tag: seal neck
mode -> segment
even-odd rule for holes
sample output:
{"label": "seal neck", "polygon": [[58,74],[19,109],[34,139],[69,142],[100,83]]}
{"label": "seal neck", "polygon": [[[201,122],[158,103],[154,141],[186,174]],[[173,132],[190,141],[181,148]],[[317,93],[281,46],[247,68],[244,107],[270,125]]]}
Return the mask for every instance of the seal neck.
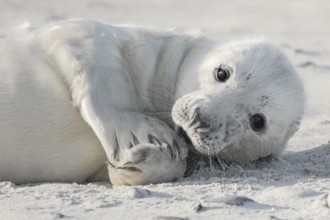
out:
{"label": "seal neck", "polygon": [[[138,105],[139,111],[151,116],[170,123],[172,121],[171,116],[171,110],[174,103],[178,98],[176,95],[177,83],[180,73],[196,47],[201,42],[203,38],[199,36],[181,35],[171,32],[160,32],[155,33],[150,30],[140,30],[141,32],[121,44],[121,51],[124,58],[123,62],[126,69],[125,74],[127,74],[128,79],[133,87]],[[127,49],[129,46],[129,52]]]}

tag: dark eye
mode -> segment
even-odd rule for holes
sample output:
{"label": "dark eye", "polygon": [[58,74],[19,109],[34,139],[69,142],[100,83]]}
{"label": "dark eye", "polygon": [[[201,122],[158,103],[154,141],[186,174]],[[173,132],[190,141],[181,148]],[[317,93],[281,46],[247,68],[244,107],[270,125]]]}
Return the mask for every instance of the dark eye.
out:
{"label": "dark eye", "polygon": [[228,80],[232,71],[230,67],[226,67],[221,65],[221,66],[215,69],[215,76],[216,80],[220,82],[224,82]]}
{"label": "dark eye", "polygon": [[259,132],[265,129],[266,124],[266,120],[264,116],[265,115],[263,115],[259,113],[252,115],[250,119],[250,125],[253,130],[257,132]]}

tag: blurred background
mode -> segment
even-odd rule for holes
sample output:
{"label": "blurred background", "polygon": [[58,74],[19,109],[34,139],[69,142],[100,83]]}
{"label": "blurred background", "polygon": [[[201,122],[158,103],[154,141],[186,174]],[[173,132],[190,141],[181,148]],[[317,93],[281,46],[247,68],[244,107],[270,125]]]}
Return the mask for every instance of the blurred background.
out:
{"label": "blurred background", "polygon": [[60,19],[79,18],[93,19],[110,23],[132,23],[146,25],[165,27],[179,27],[203,30],[211,36],[223,39],[239,38],[247,35],[252,36],[258,36],[262,35],[269,36],[273,39],[278,40],[288,39],[295,43],[308,40],[315,46],[319,46],[320,41],[325,37],[329,38],[330,20],[330,1],[326,0],[251,0],[247,1],[243,0],[133,0],[0,0],[0,25],[4,26],[18,24],[26,20],[30,21],[34,25],[39,25],[43,23]]}

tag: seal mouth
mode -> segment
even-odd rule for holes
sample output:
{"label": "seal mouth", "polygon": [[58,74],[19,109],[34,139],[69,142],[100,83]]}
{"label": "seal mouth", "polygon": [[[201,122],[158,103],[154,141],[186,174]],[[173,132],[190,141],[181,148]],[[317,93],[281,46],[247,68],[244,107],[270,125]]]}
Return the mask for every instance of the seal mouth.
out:
{"label": "seal mouth", "polygon": [[177,126],[176,125],[175,130],[179,137],[183,138],[187,144],[192,145],[191,139],[189,137],[185,131],[181,126]]}
{"label": "seal mouth", "polygon": [[175,130],[176,134],[186,142],[188,146],[188,149],[195,153],[204,155],[213,156],[217,155],[224,147],[223,147],[219,150],[217,150],[211,147],[205,145],[198,148],[194,145],[192,141],[186,132],[181,126],[175,125]]}

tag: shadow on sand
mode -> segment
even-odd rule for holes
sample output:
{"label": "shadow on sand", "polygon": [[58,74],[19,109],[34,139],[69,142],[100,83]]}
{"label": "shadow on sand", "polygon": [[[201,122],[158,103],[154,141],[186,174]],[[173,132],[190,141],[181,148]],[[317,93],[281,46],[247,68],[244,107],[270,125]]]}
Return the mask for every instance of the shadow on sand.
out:
{"label": "shadow on sand", "polygon": [[194,155],[190,155],[186,177],[183,182],[187,180],[192,181],[201,179],[212,182],[220,181],[224,183],[236,182],[237,181],[251,183],[257,182],[256,183],[264,185],[285,185],[292,184],[309,179],[330,179],[330,143],[329,143],[308,150],[296,152],[286,151],[282,156],[277,158],[271,157],[264,158],[249,164],[243,165],[231,164],[215,159],[211,159],[207,157],[202,157]]}

